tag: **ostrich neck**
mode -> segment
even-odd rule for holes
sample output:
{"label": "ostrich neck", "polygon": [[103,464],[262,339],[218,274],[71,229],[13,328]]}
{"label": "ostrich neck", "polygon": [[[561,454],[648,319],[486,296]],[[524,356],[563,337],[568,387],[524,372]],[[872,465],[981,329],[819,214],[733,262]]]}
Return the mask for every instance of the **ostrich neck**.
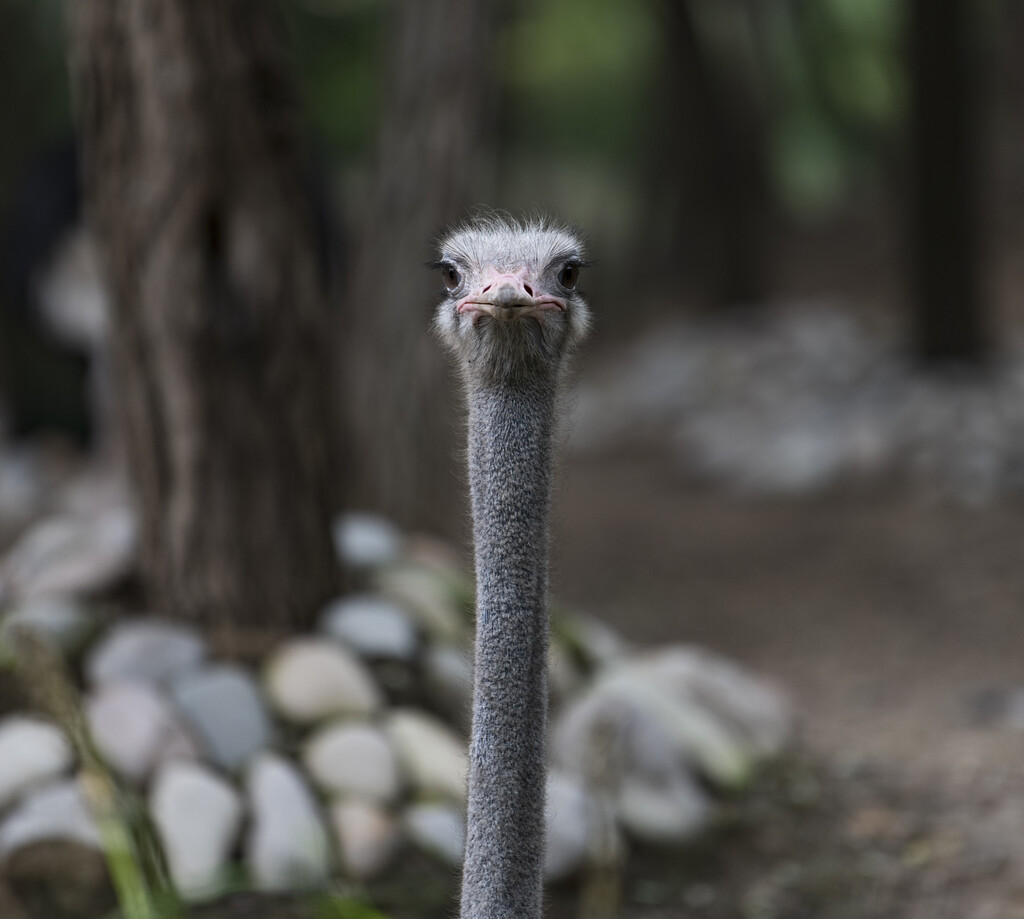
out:
{"label": "ostrich neck", "polygon": [[539,919],[541,914],[544,837],[545,737],[547,714],[548,601],[548,541],[555,389],[553,382],[532,381],[474,389],[469,395],[469,467],[475,547],[477,621],[472,734],[470,756],[467,844],[462,891],[462,919]]}

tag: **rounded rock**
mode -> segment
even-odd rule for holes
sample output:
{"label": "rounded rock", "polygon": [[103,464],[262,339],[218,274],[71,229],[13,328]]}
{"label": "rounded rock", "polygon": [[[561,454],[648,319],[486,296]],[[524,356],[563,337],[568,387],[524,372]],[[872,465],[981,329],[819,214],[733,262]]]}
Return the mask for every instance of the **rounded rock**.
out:
{"label": "rounded rock", "polygon": [[468,771],[468,757],[466,745],[443,723],[428,714],[411,709],[400,709],[392,712],[386,723],[385,729],[394,746],[409,781],[418,792],[429,795],[437,794],[459,803],[465,802]]}
{"label": "rounded rock", "polygon": [[272,740],[272,726],[256,682],[248,672],[234,665],[217,665],[184,674],[171,686],[171,695],[184,719],[213,761],[224,769],[240,768]]}
{"label": "rounded rock", "polygon": [[403,825],[410,840],[419,848],[453,867],[462,864],[465,846],[465,818],[461,811],[451,805],[440,803],[413,804],[405,810],[403,817]]}
{"label": "rounded rock", "polygon": [[330,849],[325,828],[314,798],[297,770],[286,760],[276,754],[264,753],[250,767],[247,781],[248,795],[252,816],[252,826],[246,845],[247,860],[256,885],[265,890],[292,889],[320,885],[326,881],[330,868]]}
{"label": "rounded rock", "polygon": [[385,598],[370,594],[363,594],[339,599],[328,606],[321,617],[320,629],[367,658],[412,661],[416,655],[419,643],[416,629],[404,609]]}
{"label": "rounded rock", "polygon": [[198,753],[195,742],[185,729],[170,703],[152,687],[139,683],[106,683],[86,701],[85,711],[91,737],[98,751],[108,763],[122,774],[136,781],[143,781],[160,761],[171,758],[194,759]]}
{"label": "rounded rock", "polygon": [[61,840],[76,842],[97,849],[102,846],[98,829],[86,803],[79,783],[73,779],[58,784],[37,789],[28,793],[18,805],[0,824],[0,860],[5,859],[19,849],[39,842]]}
{"label": "rounded rock", "polygon": [[220,883],[242,822],[243,806],[240,796],[230,784],[206,767],[196,763],[170,761],[164,764],[155,777],[149,800],[149,809],[166,857],[171,877],[178,892],[188,898],[200,898],[215,893]]}
{"label": "rounded rock", "polygon": [[366,881],[380,874],[390,863],[399,845],[400,831],[396,819],[386,810],[371,801],[352,799],[335,802],[330,809],[330,819],[336,836],[342,869],[349,877],[359,881]]}
{"label": "rounded rock", "polygon": [[195,630],[177,624],[155,620],[130,620],[117,623],[91,650],[85,661],[84,668],[87,681],[92,687],[111,682],[125,682],[166,683],[198,665],[206,655],[205,645]]}
{"label": "rounded rock", "polygon": [[313,781],[323,790],[334,794],[358,796],[384,802],[394,800],[400,789],[400,776],[395,754],[390,742],[380,729],[368,724],[342,722],[325,726],[310,738],[303,751],[303,762]]}
{"label": "rounded rock", "polygon": [[365,715],[378,711],[383,701],[380,691],[366,667],[343,647],[328,639],[298,639],[290,642],[279,650],[268,663],[265,673],[265,685],[272,704],[283,717],[300,724],[310,724],[334,715],[345,714]]}
{"label": "rounded rock", "polygon": [[49,781],[67,771],[74,761],[73,751],[63,733],[55,726],[35,719],[22,716],[10,716],[0,721],[0,810],[31,786]]}

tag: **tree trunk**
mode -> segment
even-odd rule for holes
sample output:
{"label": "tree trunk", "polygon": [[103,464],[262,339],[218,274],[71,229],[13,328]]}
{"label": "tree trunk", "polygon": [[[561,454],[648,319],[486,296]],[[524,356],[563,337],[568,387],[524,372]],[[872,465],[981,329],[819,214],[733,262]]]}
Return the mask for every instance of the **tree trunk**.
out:
{"label": "tree trunk", "polygon": [[266,5],[250,0],[77,0],[72,6],[72,68],[79,110],[87,217],[97,237],[113,301],[112,348],[129,463],[140,515],[143,578],[151,604],[166,613],[215,625],[304,626],[337,589],[338,573],[329,532],[339,474],[331,431],[327,304],[318,280],[311,208],[303,188],[294,105],[274,22]]}
{"label": "tree trunk", "polygon": [[969,0],[911,0],[909,33],[912,86],[911,141],[911,229],[913,237],[912,280],[916,311],[918,353],[927,361],[978,361],[985,353],[986,337],[979,293],[977,105],[981,102],[973,89],[980,57],[975,53],[976,25]]}
{"label": "tree trunk", "polygon": [[699,29],[690,0],[663,0],[659,8],[664,17],[667,67],[665,93],[670,117],[664,120],[666,154],[655,172],[658,180],[652,191],[655,208],[671,207],[674,224],[668,228],[669,264],[678,266],[681,252],[690,272],[714,306],[750,306],[764,298],[766,287],[763,237],[768,208],[768,197],[764,163],[765,131],[764,116],[742,73],[732,73],[727,65],[715,60]]}
{"label": "tree trunk", "polygon": [[386,513],[404,525],[457,533],[466,520],[458,432],[459,399],[429,325],[438,279],[424,268],[433,255],[432,241],[445,225],[463,217],[467,206],[479,200],[490,70],[490,4],[469,0],[399,0],[394,4],[390,70],[372,189],[365,204],[366,222],[361,231],[350,298],[345,396],[353,466],[351,502]]}

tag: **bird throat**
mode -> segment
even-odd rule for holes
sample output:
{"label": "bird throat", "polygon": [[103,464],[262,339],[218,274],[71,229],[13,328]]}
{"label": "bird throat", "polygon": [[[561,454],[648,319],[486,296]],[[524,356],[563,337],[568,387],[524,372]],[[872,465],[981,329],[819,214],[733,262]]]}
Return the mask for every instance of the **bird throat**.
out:
{"label": "bird throat", "polygon": [[555,391],[549,381],[536,379],[521,382],[469,388],[469,465],[475,550],[477,612],[472,736],[470,758],[467,843],[462,892],[462,919],[540,919],[542,898],[548,642],[548,553]]}

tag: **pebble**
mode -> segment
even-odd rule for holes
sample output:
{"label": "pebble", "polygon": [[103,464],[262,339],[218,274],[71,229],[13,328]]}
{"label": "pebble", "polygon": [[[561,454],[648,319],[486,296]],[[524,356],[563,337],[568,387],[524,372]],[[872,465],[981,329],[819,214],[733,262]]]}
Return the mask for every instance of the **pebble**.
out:
{"label": "pebble", "polygon": [[437,642],[427,646],[422,658],[422,675],[424,688],[434,704],[461,727],[468,730],[473,686],[473,661],[469,651],[455,645]]}
{"label": "pebble", "polygon": [[197,666],[206,657],[206,647],[196,631],[185,626],[153,619],[134,619],[117,622],[89,652],[83,664],[87,682],[94,687],[104,683],[130,681],[160,684],[168,682],[184,672]]}
{"label": "pebble", "polygon": [[469,629],[469,623],[462,614],[450,580],[435,570],[416,564],[395,564],[380,570],[375,577],[375,584],[380,593],[396,602],[411,613],[420,627],[431,639],[452,642],[458,642]]}
{"label": "pebble", "polygon": [[590,840],[593,832],[592,803],[580,780],[576,777],[563,772],[553,771],[547,777],[545,808],[546,836],[544,874],[549,881],[561,880],[577,872],[587,860]]}
{"label": "pebble", "polygon": [[383,703],[382,695],[365,665],[338,643],[328,639],[303,638],[290,641],[274,654],[265,669],[265,685],[272,704],[283,717],[300,724],[313,723],[334,715],[344,714],[365,715],[377,711]]}
{"label": "pebble", "polygon": [[430,803],[413,804],[406,809],[403,815],[403,825],[410,840],[419,848],[451,866],[461,866],[463,859],[465,844],[465,818],[462,812],[452,804]]}
{"label": "pebble", "polygon": [[126,576],[133,565],[136,546],[136,528],[133,513],[123,505],[100,509],[88,515],[67,515],[48,518],[32,526],[11,549],[3,563],[3,580],[5,591],[22,598],[45,595],[88,594],[108,588]]}
{"label": "pebble", "polygon": [[621,783],[616,800],[618,816],[626,830],[642,842],[658,845],[675,845],[691,839],[707,825],[711,810],[709,800],[693,778],[680,772],[664,785],[659,786],[628,777]]}
{"label": "pebble", "polygon": [[736,730],[759,757],[774,756],[781,752],[790,738],[793,730],[792,713],[781,694],[769,686],[746,673],[734,663],[703,649],[692,646],[672,646],[643,654],[638,678],[646,678],[664,686],[678,698],[702,705]]}
{"label": "pebble", "polygon": [[292,889],[319,885],[326,882],[330,868],[330,849],[327,834],[315,801],[301,775],[292,764],[277,754],[263,753],[250,767],[247,783],[252,816],[252,826],[246,845],[247,858],[256,886],[262,889]]}
{"label": "pebble", "polygon": [[407,613],[398,605],[384,598],[370,594],[362,594],[340,599],[329,605],[323,614],[320,623],[321,631],[343,643],[365,657],[409,661],[415,658],[419,644],[417,632]]}
{"label": "pebble", "polygon": [[87,699],[85,706],[86,718],[92,740],[107,763],[132,780],[143,781],[160,761],[170,758],[195,759],[198,754],[196,744],[185,729],[171,704],[151,686],[140,683],[106,683]]}
{"label": "pebble", "polygon": [[380,874],[389,864],[398,848],[400,840],[400,829],[396,818],[382,807],[370,801],[351,799],[336,801],[330,808],[330,820],[337,839],[340,861],[344,873],[354,880],[366,881]]}
{"label": "pebble", "polygon": [[333,524],[333,534],[336,552],[343,563],[354,568],[376,567],[396,561],[401,554],[403,541],[400,530],[386,518],[374,514],[353,512],[340,515]]}
{"label": "pebble", "polygon": [[161,766],[155,777],[149,800],[150,814],[162,843],[172,880],[179,893],[188,898],[201,898],[216,892],[220,885],[243,818],[243,805],[240,795],[228,782],[205,766],[196,763],[169,761]]}
{"label": "pebble", "polygon": [[10,629],[23,628],[51,642],[65,653],[72,654],[81,648],[96,626],[96,620],[85,611],[79,603],[68,597],[53,595],[44,595],[27,599],[13,608],[0,622],[0,641],[5,637]]}
{"label": "pebble", "polygon": [[31,786],[50,781],[70,769],[73,763],[74,757],[71,747],[64,735],[57,727],[33,718],[13,714],[0,721],[0,810]]}
{"label": "pebble", "polygon": [[73,779],[30,791],[0,824],[0,861],[19,849],[41,841],[63,840],[75,842],[98,849],[102,846],[99,831],[86,804],[79,783]]}
{"label": "pebble", "polygon": [[386,733],[392,742],[409,781],[418,792],[427,795],[442,795],[453,802],[465,802],[468,771],[468,756],[466,746],[443,722],[428,714],[412,709],[395,709],[388,717],[385,724]]}
{"label": "pebble", "polygon": [[219,664],[183,674],[171,687],[171,695],[186,722],[214,763],[230,771],[241,767],[271,742],[273,730],[256,681],[248,672],[235,665]]}
{"label": "pebble", "polygon": [[358,796],[384,802],[393,800],[400,791],[401,780],[395,755],[390,742],[380,729],[368,724],[340,722],[325,726],[310,738],[303,751],[303,762],[313,781],[323,790],[334,794]]}

